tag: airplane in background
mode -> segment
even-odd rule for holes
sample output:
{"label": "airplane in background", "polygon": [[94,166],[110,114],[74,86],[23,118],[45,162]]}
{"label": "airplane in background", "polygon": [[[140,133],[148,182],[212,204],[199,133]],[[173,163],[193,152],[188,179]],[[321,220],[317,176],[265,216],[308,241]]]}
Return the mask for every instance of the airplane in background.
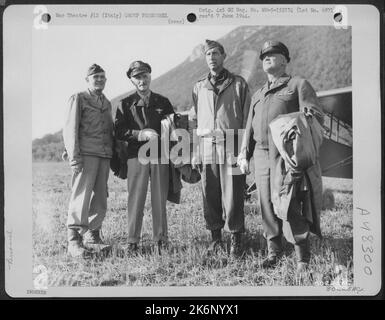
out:
{"label": "airplane in background", "polygon": [[328,177],[347,178],[352,179],[352,164],[352,87],[348,87],[338,89],[323,91],[316,93],[325,113],[324,130],[324,140],[321,146],[320,155],[320,162],[322,170],[322,175]]}
{"label": "airplane in background", "polygon": [[[328,177],[352,179],[353,175],[353,165],[352,148],[353,144],[352,133],[352,87],[341,88],[317,92],[317,96],[325,114],[323,127],[324,131],[324,139],[320,151],[320,163],[323,177]],[[328,202],[328,206],[334,207],[334,196],[331,190],[324,190],[324,202]],[[256,184],[248,185],[245,195],[245,199],[250,199],[251,195],[256,191]],[[326,196],[329,199],[325,200]]]}

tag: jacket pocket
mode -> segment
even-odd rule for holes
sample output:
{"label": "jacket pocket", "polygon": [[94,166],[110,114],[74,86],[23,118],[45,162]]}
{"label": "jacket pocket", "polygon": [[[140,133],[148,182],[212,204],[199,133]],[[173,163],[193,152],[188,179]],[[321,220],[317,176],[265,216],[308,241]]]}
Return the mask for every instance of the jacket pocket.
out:
{"label": "jacket pocket", "polygon": [[274,95],[274,98],[280,101],[290,102],[296,100],[298,100],[298,94],[296,92],[292,92],[288,91],[290,92],[282,92],[284,93],[279,92]]}
{"label": "jacket pocket", "polygon": [[87,135],[91,135],[95,133],[96,132],[100,131],[99,129],[101,125],[101,118],[102,118],[100,110],[91,106],[85,105],[83,109],[82,120],[81,120],[84,125],[84,131]]}

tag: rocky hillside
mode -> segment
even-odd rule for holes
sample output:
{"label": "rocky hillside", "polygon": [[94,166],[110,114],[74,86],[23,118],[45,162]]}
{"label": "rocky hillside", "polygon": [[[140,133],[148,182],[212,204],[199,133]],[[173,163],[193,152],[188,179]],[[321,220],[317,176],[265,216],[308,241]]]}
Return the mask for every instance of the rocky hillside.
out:
{"label": "rocky hillside", "polygon": [[[259,58],[259,51],[264,42],[269,39],[274,39],[282,41],[288,46],[292,60],[288,68],[289,73],[307,78],[317,91],[343,87],[351,85],[351,29],[345,30],[338,30],[333,27],[324,26],[320,27],[296,26],[283,27],[279,26],[243,26],[237,28],[222,38],[218,39],[224,46],[227,54],[225,65],[230,71],[243,76],[247,79],[252,93],[264,83],[266,79]],[[194,83],[208,72],[203,53],[203,44],[197,46],[186,60],[165,74],[153,80],[152,87],[153,91],[160,93],[168,97],[176,110],[180,111],[190,108],[192,103],[191,92]],[[113,106],[130,93],[126,93],[113,99]]]}

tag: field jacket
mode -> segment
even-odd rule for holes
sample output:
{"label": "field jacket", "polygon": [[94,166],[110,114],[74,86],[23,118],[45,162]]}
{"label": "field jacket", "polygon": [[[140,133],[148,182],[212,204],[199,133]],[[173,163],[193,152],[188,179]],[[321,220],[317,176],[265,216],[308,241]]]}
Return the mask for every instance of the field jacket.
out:
{"label": "field jacket", "polygon": [[[211,83],[208,76],[198,81],[194,86],[192,96],[194,110],[197,122],[197,135],[201,138],[206,137],[210,138],[213,134],[215,137],[217,132],[225,133],[227,129],[234,129],[235,141],[240,130],[245,128],[249,111],[251,97],[249,91],[246,81],[240,76],[228,72],[228,76],[220,86],[217,95],[215,89]],[[208,154],[211,154],[210,145],[206,149]]]}
{"label": "field jacket", "polygon": [[315,91],[307,80],[298,77],[294,77],[284,74],[269,88],[267,83],[253,95],[247,121],[246,128],[241,150],[242,156],[248,159],[252,158],[254,148],[269,149],[272,158],[276,157],[278,153],[271,139],[271,134],[269,130],[269,123],[280,115],[295,112],[308,110],[313,113],[321,124],[323,124],[323,113],[317,97]]}
{"label": "field jacket", "polygon": [[65,124],[63,128],[63,135],[64,143],[68,156],[71,165],[82,163],[82,155],[89,155],[110,158],[112,157],[113,131],[113,123],[111,111],[111,104],[107,98],[102,94],[100,97],[88,90],[77,93],[71,96],[69,100],[69,108]]}
{"label": "field jacket", "polygon": [[205,135],[217,129],[224,131],[227,129],[241,129],[245,128],[250,102],[250,96],[248,86],[246,82],[242,77],[229,73],[227,78],[220,87],[217,96],[213,86],[207,77],[197,82],[193,89],[193,98],[194,106],[197,117],[197,125],[198,135]]}

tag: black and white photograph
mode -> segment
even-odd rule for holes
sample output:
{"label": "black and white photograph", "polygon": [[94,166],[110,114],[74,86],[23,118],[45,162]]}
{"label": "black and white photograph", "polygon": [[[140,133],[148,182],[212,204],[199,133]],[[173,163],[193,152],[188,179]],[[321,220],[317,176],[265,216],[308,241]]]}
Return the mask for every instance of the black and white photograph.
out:
{"label": "black and white photograph", "polygon": [[[380,145],[379,134],[380,123],[379,90],[365,106],[356,104],[366,100],[365,86],[380,87],[375,75],[362,71],[362,46],[368,42],[375,48],[379,41],[359,28],[365,19],[357,17],[358,7],[350,6],[339,9],[345,20],[333,19],[335,6],[316,5],[298,10],[299,6],[220,5],[184,6],[43,6],[8,7],[4,19],[5,95],[4,119],[16,122],[22,111],[9,108],[18,99],[11,67],[18,63],[11,56],[14,40],[6,25],[15,17],[28,16],[30,52],[22,53],[29,62],[27,79],[28,105],[24,120],[13,129],[5,124],[5,188],[26,190],[18,196],[5,193],[5,215],[6,277],[10,286],[17,281],[13,272],[18,259],[27,259],[29,285],[23,294],[81,296],[166,296],[363,295],[376,293],[375,278],[380,282],[380,214],[366,204],[379,208],[380,148],[370,158],[363,156]],[[23,185],[7,184],[7,172],[17,172],[12,159],[19,149],[17,142],[20,137],[28,152],[18,163],[26,173]],[[14,206],[29,207],[17,220],[7,209],[7,195]],[[372,134],[373,145],[363,142],[363,131]],[[379,70],[379,61],[373,60],[367,71]],[[22,138],[14,131],[29,122]],[[25,218],[27,233],[15,231]]]}

